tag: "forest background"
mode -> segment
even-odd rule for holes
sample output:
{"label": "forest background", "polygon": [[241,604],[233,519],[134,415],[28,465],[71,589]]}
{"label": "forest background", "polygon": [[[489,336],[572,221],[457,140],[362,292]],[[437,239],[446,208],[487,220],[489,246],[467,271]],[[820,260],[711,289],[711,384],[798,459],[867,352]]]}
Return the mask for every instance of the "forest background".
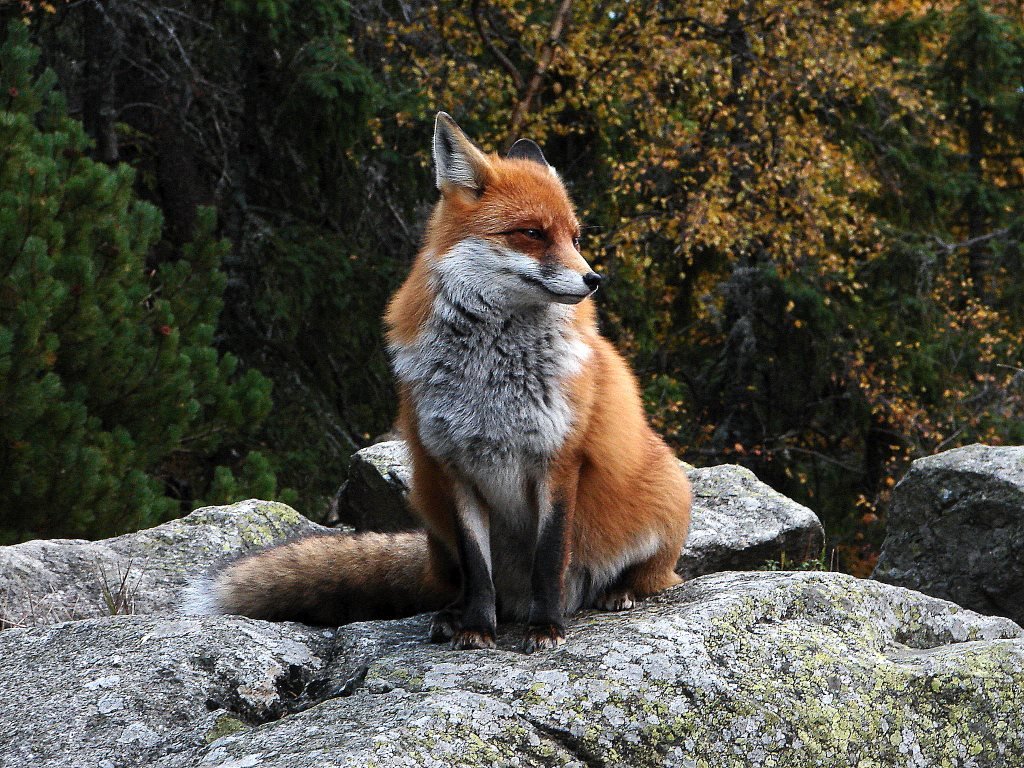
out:
{"label": "forest background", "polygon": [[889,492],[912,459],[971,442],[1024,443],[1024,2],[613,0],[390,2],[386,0],[0,0],[0,544],[36,537],[111,535],[182,515],[199,505],[255,496],[279,498],[322,520],[353,452],[390,427],[396,406],[379,324],[383,306],[411,263],[434,191],[428,151],[434,114],[444,108],[487,150],[500,151],[521,135],[536,139],[568,184],[584,223],[583,252],[608,279],[597,300],[603,329],[632,359],[655,427],[694,465],[740,462],[780,491],[811,506],[825,521],[831,567],[869,574],[882,535]]}

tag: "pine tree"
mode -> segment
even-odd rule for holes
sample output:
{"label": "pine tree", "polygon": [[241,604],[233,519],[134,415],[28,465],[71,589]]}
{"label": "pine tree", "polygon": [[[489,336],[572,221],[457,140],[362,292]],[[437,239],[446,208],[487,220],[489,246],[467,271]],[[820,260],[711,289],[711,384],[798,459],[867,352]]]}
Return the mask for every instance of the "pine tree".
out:
{"label": "pine tree", "polygon": [[[236,360],[212,347],[225,281],[218,268],[226,247],[212,237],[213,213],[200,215],[193,240],[180,259],[147,270],[146,255],[160,236],[161,216],[153,206],[138,201],[133,190],[134,173],[127,166],[109,167],[88,158],[89,143],[80,123],[68,118],[51,72],[33,76],[38,56],[21,24],[12,22],[0,50],[0,454],[0,541],[59,535],[98,536],[153,524],[187,510],[191,499],[208,490],[212,479],[201,475],[197,458],[224,454],[263,418],[270,408],[269,383],[255,372],[236,377]],[[273,491],[272,475],[262,457],[249,455],[247,477],[264,491]],[[240,493],[239,483],[226,483],[225,467],[215,488]]]}

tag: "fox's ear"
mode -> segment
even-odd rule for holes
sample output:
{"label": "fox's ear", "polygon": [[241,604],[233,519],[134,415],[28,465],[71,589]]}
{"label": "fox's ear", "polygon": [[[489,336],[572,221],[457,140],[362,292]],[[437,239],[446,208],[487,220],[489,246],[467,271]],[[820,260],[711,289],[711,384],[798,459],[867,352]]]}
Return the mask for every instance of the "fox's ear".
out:
{"label": "fox's ear", "polygon": [[483,190],[490,166],[490,162],[482,151],[472,144],[450,115],[442,111],[437,114],[433,139],[433,155],[436,177],[436,184],[439,190],[443,190],[446,183],[478,193]]}
{"label": "fox's ear", "polygon": [[508,159],[522,159],[532,161],[540,164],[546,168],[551,168],[544,156],[540,146],[530,139],[519,139],[512,145],[507,154]]}

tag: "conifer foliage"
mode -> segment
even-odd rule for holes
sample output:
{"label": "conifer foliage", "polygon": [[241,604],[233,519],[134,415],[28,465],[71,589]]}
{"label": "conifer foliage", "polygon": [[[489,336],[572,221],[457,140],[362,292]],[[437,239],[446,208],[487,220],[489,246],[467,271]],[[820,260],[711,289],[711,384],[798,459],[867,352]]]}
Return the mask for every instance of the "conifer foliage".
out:
{"label": "conifer foliage", "polygon": [[[225,280],[218,267],[226,246],[214,239],[212,210],[199,214],[193,240],[178,259],[147,268],[147,254],[160,236],[160,211],[136,199],[130,167],[99,164],[86,155],[90,145],[80,123],[68,117],[51,72],[34,75],[38,54],[21,23],[10,24],[0,54],[0,415],[0,542],[39,536],[105,535],[152,524],[185,511],[200,496],[219,501],[248,492],[274,493],[274,477],[262,455],[232,456],[232,443],[259,423],[270,408],[269,384],[255,371],[236,377],[236,359],[213,348],[213,341]],[[215,471],[201,469],[218,455],[235,459]]]}
{"label": "conifer foliage", "polygon": [[[444,108],[488,151],[501,151],[522,135],[538,140],[569,186],[584,222],[583,253],[608,278],[597,301],[604,331],[631,357],[655,427],[693,464],[739,463],[820,514],[844,569],[867,575],[883,533],[888,495],[912,459],[971,442],[1024,443],[1024,16],[1020,0],[793,0],[558,0],[470,0],[463,2],[337,0],[200,3],[193,0],[0,2],[0,15],[26,23],[92,141],[87,162],[81,130],[55,112],[45,82],[31,84],[24,46],[5,49],[0,180],[0,388],[0,505],[27,499],[19,532],[54,530],[37,521],[74,509],[84,531],[95,508],[99,534],[117,517],[135,525],[199,502],[272,491],[272,468],[313,518],[325,512],[353,449],[387,429],[395,411],[379,319],[389,294],[409,266],[433,199],[429,143],[433,114]],[[274,382],[274,410],[253,433],[267,402],[263,378],[239,376],[228,353]],[[202,204],[214,205],[229,253],[214,241]],[[220,319],[221,255],[229,286]]]}

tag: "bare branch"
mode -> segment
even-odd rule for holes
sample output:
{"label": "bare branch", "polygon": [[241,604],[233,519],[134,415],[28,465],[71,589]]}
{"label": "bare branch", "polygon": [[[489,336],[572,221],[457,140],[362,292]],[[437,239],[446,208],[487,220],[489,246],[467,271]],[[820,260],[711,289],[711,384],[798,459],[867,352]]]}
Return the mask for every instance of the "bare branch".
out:
{"label": "bare branch", "polygon": [[522,93],[524,85],[523,77],[515,65],[501,49],[497,47],[492,36],[486,31],[480,8],[481,0],[474,0],[471,4],[471,11],[476,28],[484,44],[513,79],[517,93]]}
{"label": "bare branch", "polygon": [[1001,239],[1009,235],[1011,227],[1006,227],[957,243],[947,243],[937,236],[933,235],[932,240],[941,251],[945,254],[950,254],[957,250],[970,248],[988,241]]}
{"label": "bare branch", "polygon": [[534,71],[524,92],[515,106],[510,123],[509,135],[506,141],[506,151],[519,135],[522,125],[535,97],[539,90],[545,75],[554,59],[557,49],[561,45],[563,32],[571,15],[572,0],[562,0],[552,22],[547,40],[543,46]]}

